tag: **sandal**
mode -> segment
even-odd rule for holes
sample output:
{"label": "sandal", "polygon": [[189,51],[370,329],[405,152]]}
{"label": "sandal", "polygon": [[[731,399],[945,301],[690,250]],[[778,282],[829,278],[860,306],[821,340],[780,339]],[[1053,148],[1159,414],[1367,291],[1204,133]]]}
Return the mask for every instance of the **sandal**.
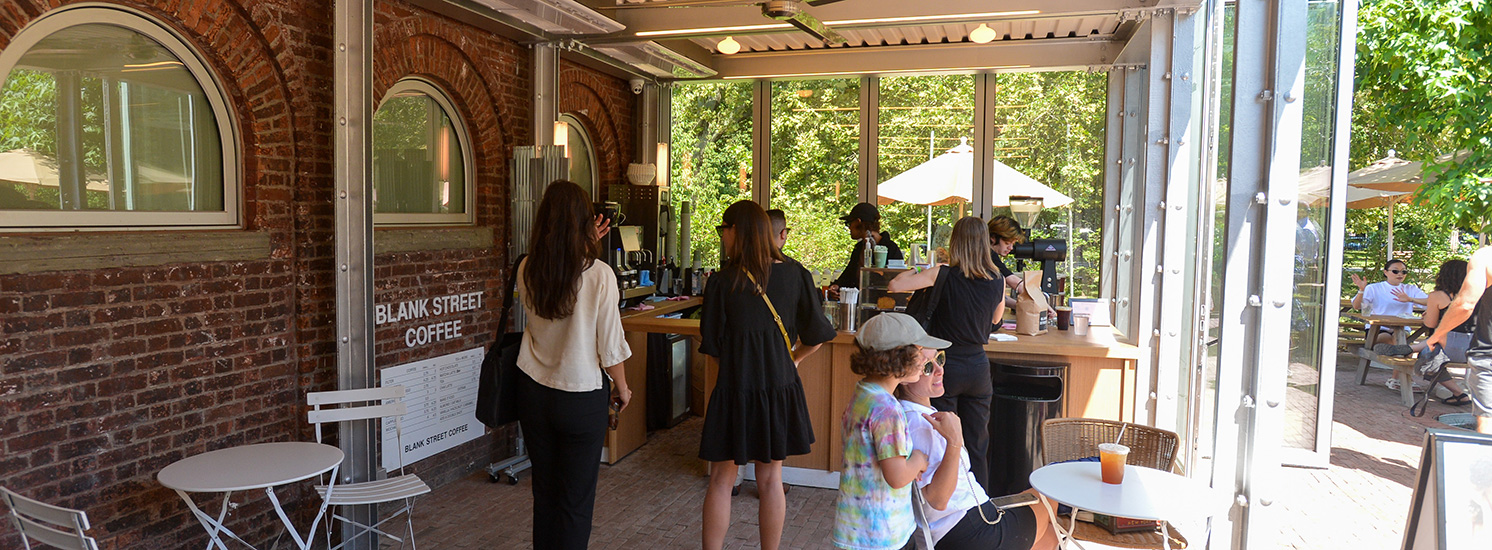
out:
{"label": "sandal", "polygon": [[1449,405],[1465,405],[1470,403],[1470,398],[1468,394],[1463,392],[1459,394],[1442,400],[1442,403]]}

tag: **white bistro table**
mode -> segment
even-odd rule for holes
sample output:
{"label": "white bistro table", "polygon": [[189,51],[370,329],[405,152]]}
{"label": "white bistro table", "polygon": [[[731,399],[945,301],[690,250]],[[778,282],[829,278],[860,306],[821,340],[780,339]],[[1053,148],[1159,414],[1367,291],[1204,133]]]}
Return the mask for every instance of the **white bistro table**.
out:
{"label": "white bistro table", "polygon": [[[300,549],[308,550],[317,526],[325,514],[327,498],[323,498],[321,507],[303,539],[288,517],[274,491],[274,487],[308,479],[330,471],[333,485],[344,454],[338,447],[310,442],[274,442],[247,445],[217,450],[185,458],[166,467],[158,473],[157,478],[162,485],[177,492],[210,535],[208,550],[215,545],[224,550],[228,550],[218,534],[224,534],[249,547],[253,547],[223,525],[233,491],[264,489],[274,509]],[[224,493],[220,512],[216,519],[199,509],[189,493]],[[327,491],[329,496],[332,488],[329,484]]]}
{"label": "white bistro table", "polygon": [[[1077,509],[1113,516],[1147,520],[1162,520],[1174,522],[1180,519],[1192,519],[1211,516],[1209,488],[1191,479],[1162,470],[1126,465],[1123,483],[1116,485],[1102,482],[1100,462],[1068,462],[1048,465],[1038,469],[1030,474],[1030,484],[1043,496]],[[1049,518],[1066,549],[1077,515],[1075,509],[1067,528],[1063,530],[1053,513]],[[1164,544],[1169,548],[1169,537],[1163,536]]]}

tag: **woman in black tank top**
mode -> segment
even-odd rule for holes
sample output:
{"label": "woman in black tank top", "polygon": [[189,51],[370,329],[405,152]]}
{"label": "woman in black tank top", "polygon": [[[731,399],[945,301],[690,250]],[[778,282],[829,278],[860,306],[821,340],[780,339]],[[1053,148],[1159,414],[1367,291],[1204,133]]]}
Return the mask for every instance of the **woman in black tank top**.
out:
{"label": "woman in black tank top", "polygon": [[927,330],[930,335],[951,341],[953,345],[947,349],[943,396],[932,400],[933,407],[942,411],[952,411],[960,417],[966,448],[970,456],[972,472],[981,487],[988,487],[987,472],[988,428],[992,390],[989,366],[983,347],[987,343],[992,326],[1004,313],[1004,281],[999,271],[990,259],[987,232],[984,223],[977,217],[965,217],[955,224],[950,244],[951,264],[935,266],[922,272],[904,272],[888,283],[888,291],[907,292],[933,286],[942,270],[952,270],[945,278]]}

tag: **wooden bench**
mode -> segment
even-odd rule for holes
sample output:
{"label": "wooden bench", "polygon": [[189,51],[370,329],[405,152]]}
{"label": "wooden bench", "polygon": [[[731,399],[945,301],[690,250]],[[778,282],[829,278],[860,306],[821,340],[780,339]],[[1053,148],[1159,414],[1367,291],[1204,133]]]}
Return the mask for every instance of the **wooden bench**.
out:
{"label": "wooden bench", "polygon": [[[1362,358],[1357,373],[1357,385],[1364,385],[1368,367],[1392,370],[1392,377],[1399,380],[1401,398],[1405,406],[1411,406],[1415,404],[1413,382],[1419,376],[1413,371],[1416,359],[1411,357],[1382,355],[1365,348],[1357,350],[1357,355]],[[1466,369],[1466,363],[1453,363],[1446,364],[1447,369]],[[1433,392],[1435,388],[1425,388],[1424,390]]]}

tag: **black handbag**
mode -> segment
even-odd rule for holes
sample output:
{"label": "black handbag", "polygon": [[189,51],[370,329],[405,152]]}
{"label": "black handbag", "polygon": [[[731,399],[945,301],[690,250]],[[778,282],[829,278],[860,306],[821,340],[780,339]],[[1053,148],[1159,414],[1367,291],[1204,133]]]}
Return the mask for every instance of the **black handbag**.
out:
{"label": "black handbag", "polygon": [[1429,383],[1423,396],[1409,409],[1412,416],[1419,417],[1425,413],[1429,396],[1435,392],[1435,386],[1441,382],[1451,379],[1451,375],[1445,368],[1450,361],[1448,356],[1439,344],[1421,351],[1414,367],[1415,372],[1419,373],[1425,381]]}
{"label": "black handbag", "polygon": [[509,314],[513,304],[519,267],[527,254],[519,256],[514,264],[504,297],[502,310],[494,341],[484,357],[480,372],[476,408],[476,418],[490,428],[496,429],[517,420],[516,389],[519,372],[517,361],[524,332],[507,332]]}
{"label": "black handbag", "polygon": [[952,270],[950,266],[944,265],[940,269],[932,286],[915,291],[908,301],[904,313],[913,317],[926,331],[929,326],[941,298],[941,289],[946,285],[946,281]]}

